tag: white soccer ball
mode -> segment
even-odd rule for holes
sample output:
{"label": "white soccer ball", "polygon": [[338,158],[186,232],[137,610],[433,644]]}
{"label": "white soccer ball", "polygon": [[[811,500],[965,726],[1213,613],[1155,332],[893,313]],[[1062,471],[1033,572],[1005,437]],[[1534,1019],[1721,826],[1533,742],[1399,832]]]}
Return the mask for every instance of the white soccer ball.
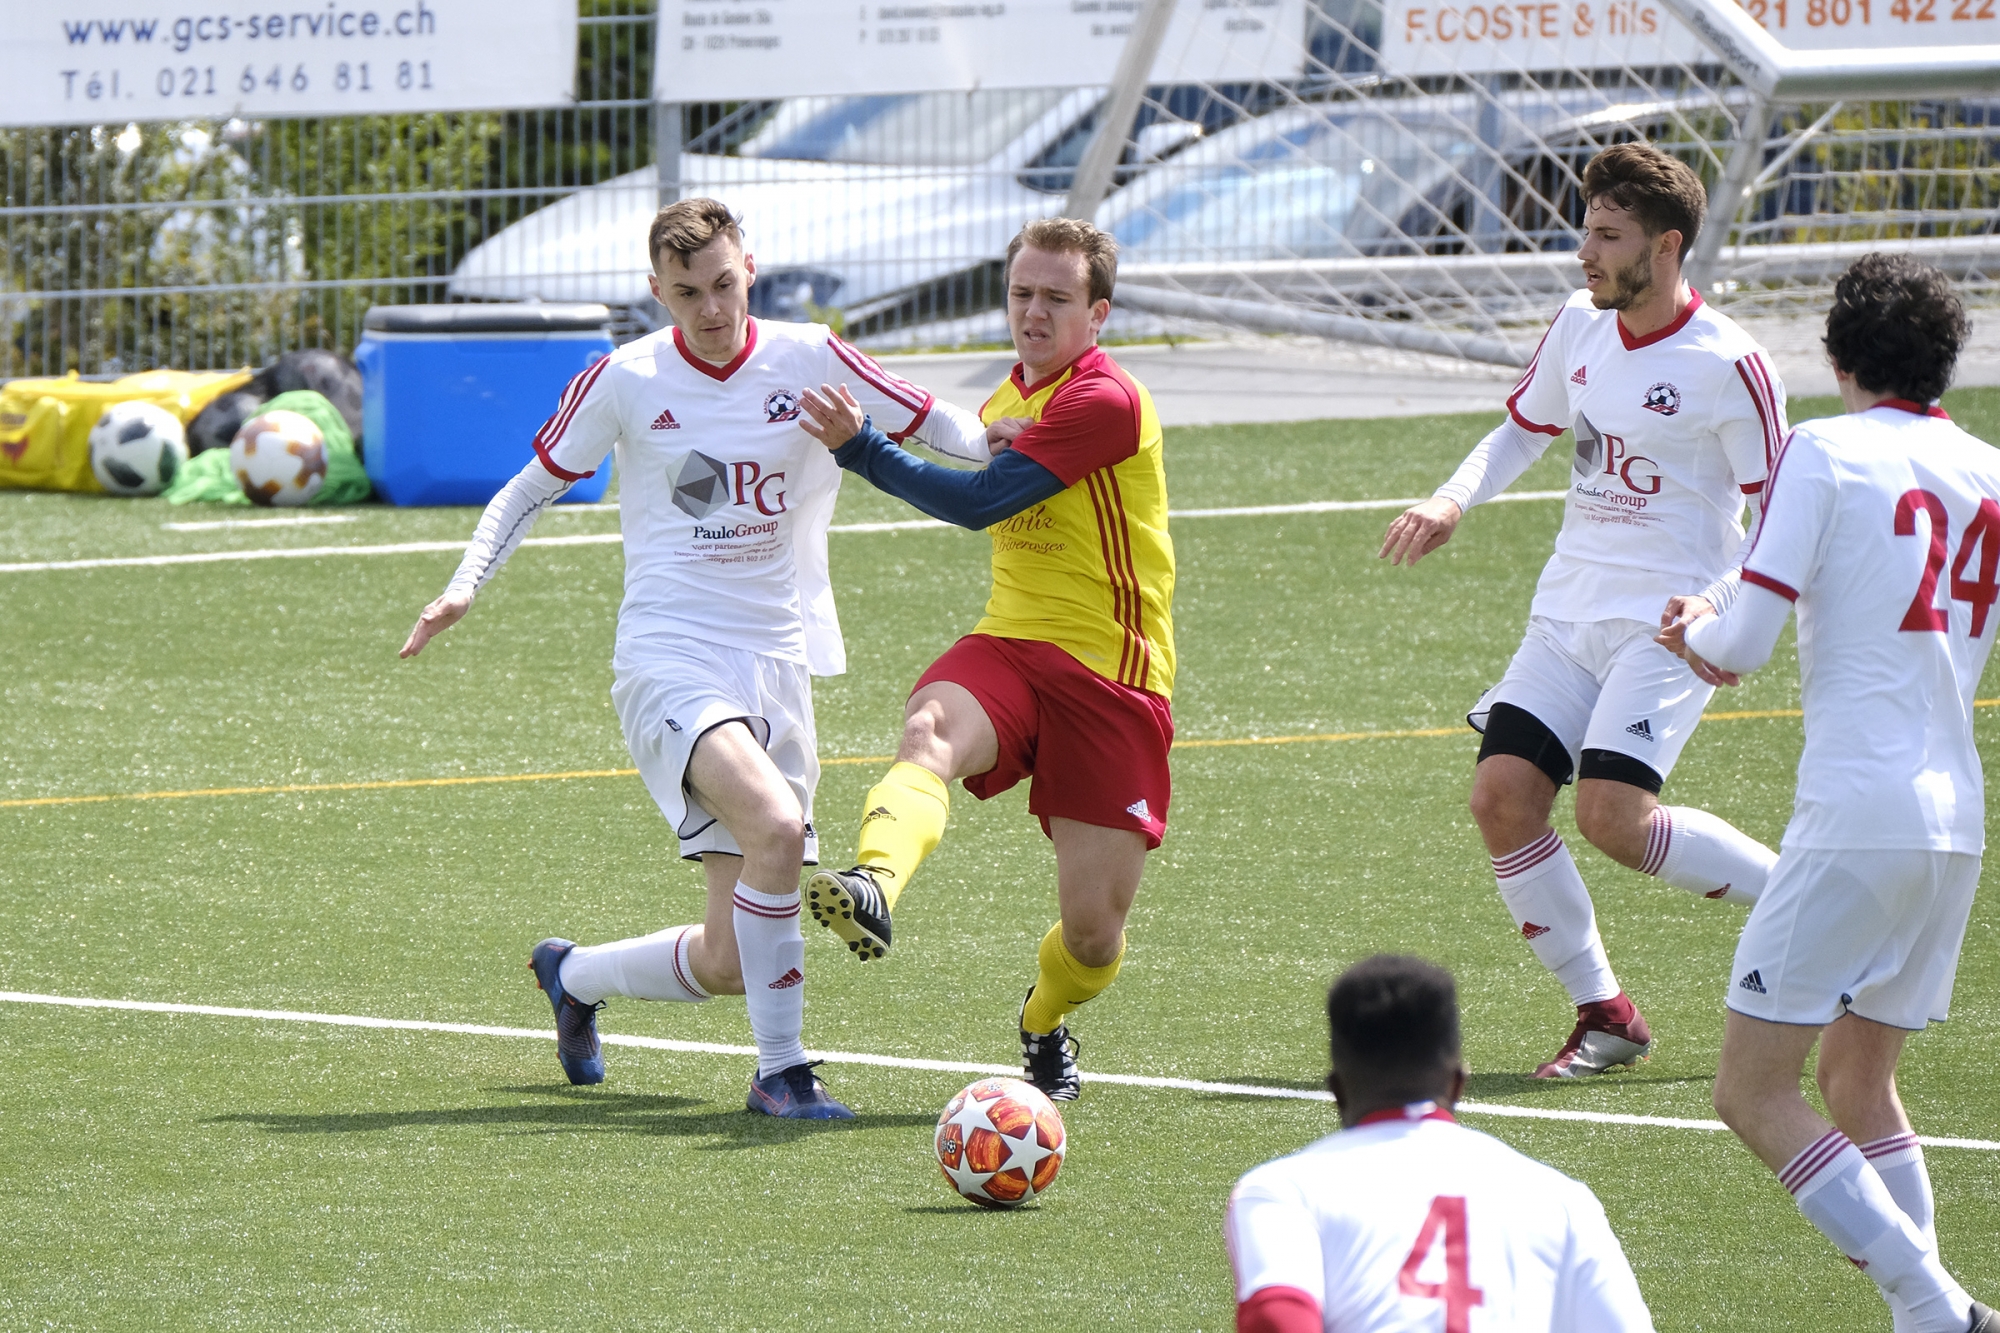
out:
{"label": "white soccer ball", "polygon": [[940,1114],[934,1141],[936,1157],[948,1185],[963,1198],[988,1209],[1015,1208],[1041,1195],[1053,1184],[1066,1152],[1066,1129],[1052,1101],[1031,1084],[1012,1078],[993,1078],[977,1081],[956,1094]]}
{"label": "white soccer ball", "polygon": [[262,411],[243,424],[230,445],[231,469],[245,495],[256,505],[293,507],[307,504],[325,482],[327,468],[325,443],[319,428],[305,415],[283,410]]}
{"label": "white soccer ball", "polygon": [[168,487],[189,457],[183,425],[171,411],[150,402],[133,401],[114,404],[105,409],[87,436],[91,469],[106,492],[123,496],[154,496]]}

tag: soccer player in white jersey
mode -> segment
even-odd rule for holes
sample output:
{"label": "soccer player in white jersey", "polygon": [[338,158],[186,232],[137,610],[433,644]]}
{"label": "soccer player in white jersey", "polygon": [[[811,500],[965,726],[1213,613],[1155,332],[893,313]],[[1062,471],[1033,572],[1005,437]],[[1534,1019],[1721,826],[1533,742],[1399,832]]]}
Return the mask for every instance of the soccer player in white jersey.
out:
{"label": "soccer player in white jersey", "polygon": [[[1938,406],[1968,329],[1945,275],[1906,256],[1875,254],[1860,259],[1837,283],[1825,341],[1848,415],[1804,423],[1792,432],[1774,470],[1762,530],[1742,569],[1743,593],[1726,612],[1675,620],[1660,639],[1692,660],[1734,674],[1764,666],[1795,604],[1805,732],[1795,804],[1777,865],[1740,938],[1726,1000],[1729,1012],[1713,1100],[1719,1114],[1791,1192],[1804,1215],[1882,1288],[1901,1333],[2000,1333],[2000,1316],[1972,1301],[1940,1264],[1924,1155],[1898,1096],[1895,1071],[1908,1034],[1945,1019],[1984,851],[1984,782],[1973,726],[1974,695],[2000,623],[2000,453],[1959,429]],[[1802,1067],[1818,1042],[1817,1080],[1831,1124],[1800,1095]]]}
{"label": "soccer player in white jersey", "polygon": [[1470,803],[1506,906],[1527,943],[1568,992],[1578,1014],[1569,1038],[1536,1077],[1577,1077],[1636,1062],[1651,1050],[1648,1024],[1616,979],[1598,931],[1590,895],[1550,816],[1556,793],[1575,777],[1577,828],[1609,858],[1702,897],[1754,902],[1776,854],[1710,812],[1659,803],[1659,795],[1719,679],[1703,677],[1654,642],[1664,607],[1727,606],[1748,539],[1739,518],[1749,497],[1753,532],[1763,487],[1784,431],[1784,393],[1759,346],[1683,281],[1680,270],[1706,207],[1706,190],[1686,164],[1644,144],[1624,144],[1599,153],[1584,172],[1586,238],[1577,254],[1587,282],[1559,311],[1508,403],[1508,415],[1431,499],[1408,510],[1391,524],[1380,554],[1411,564],[1449,539],[1466,510],[1501,493],[1569,426],[1577,441],[1562,527],[1536,591],[1524,640],[1506,672],[1468,717],[1483,734]]}
{"label": "soccer player in white jersey", "polygon": [[534,441],[534,457],[490,504],[446,593],[425,609],[402,652],[407,658],[460,618],[544,508],[617,451],[626,576],[614,655],[612,698],[637,769],[679,838],[682,857],[702,863],[708,898],[702,921],[588,948],[555,938],[534,946],[529,965],[554,1008],[559,1061],[572,1083],[600,1083],[605,1075],[595,1013],[609,996],[697,1002],[718,994],[744,994],[759,1056],[748,1109],[790,1118],[849,1118],[812,1072],[801,1045],[805,983],[798,882],[802,865],[817,863],[811,804],[819,771],[808,674],[837,675],[846,664],[828,576],[827,534],[841,470],[798,425],[804,386],[846,381],[898,440],[915,436],[936,450],[976,463],[989,457],[984,423],[889,374],[820,325],[752,320],[747,307],[756,268],[730,212],[716,200],[691,199],[664,208],[651,226],[652,290],[672,316],[672,327],[623,346],[576,376]]}
{"label": "soccer player in white jersey", "polygon": [[1450,974],[1420,959],[1379,954],[1348,969],[1328,993],[1332,1070],[1327,1082],[1338,1104],[1342,1131],[1245,1174],[1231,1196],[1224,1227],[1236,1283],[1238,1333],[1650,1333],[1652,1319],[1602,1207],[1587,1187],[1485,1134],[1458,1125],[1451,1112],[1466,1083],[1454,983]]}

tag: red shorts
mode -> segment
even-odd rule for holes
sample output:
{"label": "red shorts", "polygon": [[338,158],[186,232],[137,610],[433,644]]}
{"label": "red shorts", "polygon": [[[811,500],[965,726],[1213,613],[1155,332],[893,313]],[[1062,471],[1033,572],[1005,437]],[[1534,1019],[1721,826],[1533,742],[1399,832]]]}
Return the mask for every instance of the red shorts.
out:
{"label": "red shorts", "polygon": [[1174,736],[1170,705],[1165,698],[1113,682],[1087,669],[1066,651],[1050,643],[973,634],[963,637],[924,673],[911,693],[938,682],[956,683],[974,695],[995,728],[1000,756],[992,769],[964,779],[965,790],[984,801],[1032,776],[1029,805],[1047,834],[1050,817],[1141,832],[1149,850],[1160,845],[1172,790],[1167,756]]}

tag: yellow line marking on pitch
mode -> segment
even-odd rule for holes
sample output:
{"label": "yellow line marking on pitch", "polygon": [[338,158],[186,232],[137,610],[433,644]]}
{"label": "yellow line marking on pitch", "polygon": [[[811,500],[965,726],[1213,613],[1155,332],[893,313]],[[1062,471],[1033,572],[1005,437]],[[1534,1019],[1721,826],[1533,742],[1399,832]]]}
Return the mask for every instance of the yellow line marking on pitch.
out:
{"label": "yellow line marking on pitch", "polygon": [[[256,795],[427,788],[508,783],[636,777],[638,770],[629,768],[538,773],[204,789],[134,793],[9,799],[0,801],[0,808],[48,807],[96,803]],[[1443,728],[1304,734],[1258,737],[1184,740],[1174,742],[1174,749],[1211,748],[1441,737],[1472,734],[1469,726]],[[1801,709],[1735,711],[1707,714],[1704,720],[1717,721],[1803,717]],[[851,756],[822,759],[821,767],[890,763],[894,756]],[[1975,700],[1975,708],[2000,707],[2000,698]]]}

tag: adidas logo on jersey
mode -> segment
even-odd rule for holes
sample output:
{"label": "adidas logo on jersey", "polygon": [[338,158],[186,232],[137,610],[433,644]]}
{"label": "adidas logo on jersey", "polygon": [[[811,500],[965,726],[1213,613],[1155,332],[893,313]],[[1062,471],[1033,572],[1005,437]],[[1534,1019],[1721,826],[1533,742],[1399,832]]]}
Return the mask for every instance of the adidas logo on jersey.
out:
{"label": "adidas logo on jersey", "polygon": [[661,414],[652,422],[650,430],[660,430],[681,429],[680,424],[673,416],[670,410],[663,410]]}
{"label": "adidas logo on jersey", "polygon": [[777,980],[769,984],[768,989],[774,990],[791,988],[802,984],[804,980],[803,974],[798,968],[794,967]]}
{"label": "adidas logo on jersey", "polygon": [[1767,994],[1767,990],[1761,979],[1760,970],[1754,969],[1739,980],[1737,984],[1738,988],[1760,994]]}
{"label": "adidas logo on jersey", "polygon": [[1650,729],[1649,720],[1644,719],[1625,728],[1625,732],[1650,742],[1655,739]]}
{"label": "adidas logo on jersey", "polygon": [[1142,798],[1126,808],[1126,813],[1130,814],[1141,820],[1150,820],[1152,817],[1146,800]]}
{"label": "adidas logo on jersey", "polygon": [[1524,939],[1532,940],[1550,932],[1551,928],[1531,922],[1525,922],[1521,927],[1521,934]]}
{"label": "adidas logo on jersey", "polygon": [[1570,378],[1571,383],[1581,386],[1587,386],[1586,367],[1580,365]]}

